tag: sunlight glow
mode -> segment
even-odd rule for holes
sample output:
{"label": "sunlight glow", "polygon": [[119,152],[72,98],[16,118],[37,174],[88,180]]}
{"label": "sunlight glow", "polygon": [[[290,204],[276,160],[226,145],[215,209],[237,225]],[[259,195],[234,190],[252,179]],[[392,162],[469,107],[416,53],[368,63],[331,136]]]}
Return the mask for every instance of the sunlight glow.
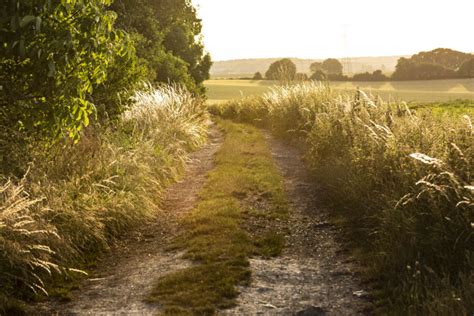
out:
{"label": "sunlight glow", "polygon": [[313,58],[371,56],[410,55],[417,52],[441,47],[445,47],[466,52],[474,52],[474,41],[471,34],[474,29],[474,0],[454,0],[448,1],[430,0],[333,0],[327,1],[309,0],[191,0],[198,8],[198,12],[203,21],[204,44],[215,60],[223,60],[243,58],[287,57]]}

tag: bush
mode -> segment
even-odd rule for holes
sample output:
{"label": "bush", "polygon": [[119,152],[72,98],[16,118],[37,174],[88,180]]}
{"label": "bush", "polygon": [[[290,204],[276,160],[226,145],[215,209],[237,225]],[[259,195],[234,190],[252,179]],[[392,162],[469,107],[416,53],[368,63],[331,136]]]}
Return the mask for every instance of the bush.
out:
{"label": "bush", "polygon": [[[108,94],[102,94],[101,101],[107,105],[104,109],[108,116],[117,115],[123,111],[119,102],[107,102],[112,100],[133,82],[134,50],[124,33],[114,29],[113,25],[116,15],[106,9],[111,2],[107,0],[79,1],[64,1],[42,1],[40,5],[33,1],[6,1],[0,6],[3,17],[0,21],[0,34],[2,38],[0,49],[0,126],[12,130],[48,137],[66,134],[77,139],[82,128],[86,127],[95,116],[97,107],[101,105],[96,103],[94,90],[102,85],[106,87]],[[109,84],[108,79],[112,71],[121,77],[120,85]]]}
{"label": "bush", "polygon": [[387,77],[383,74],[381,70],[377,70],[372,73],[367,72],[363,73],[355,74],[352,79],[354,81],[384,81],[388,80],[388,77]]}

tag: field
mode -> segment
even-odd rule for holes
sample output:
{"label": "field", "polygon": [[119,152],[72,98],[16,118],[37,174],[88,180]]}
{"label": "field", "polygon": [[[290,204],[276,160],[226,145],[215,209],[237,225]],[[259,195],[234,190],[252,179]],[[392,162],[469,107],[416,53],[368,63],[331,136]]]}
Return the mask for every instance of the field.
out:
{"label": "field", "polygon": [[[340,91],[349,91],[354,90],[358,87],[365,91],[380,96],[384,99],[425,102],[443,102],[458,99],[467,99],[474,100],[474,79],[452,79],[450,80],[414,81],[384,82],[331,82],[330,85],[333,89]],[[209,103],[215,103],[220,101],[238,98],[242,96],[257,95],[261,95],[270,90],[271,87],[278,83],[271,81],[233,80],[209,80],[204,84],[208,89],[208,95]]]}
{"label": "field", "polygon": [[228,79],[224,80],[209,80],[205,82],[205,85],[208,90],[207,95],[210,103],[217,103],[221,101],[229,100],[252,95],[261,95],[270,90],[270,88],[276,84],[275,82],[271,81],[239,80]]}

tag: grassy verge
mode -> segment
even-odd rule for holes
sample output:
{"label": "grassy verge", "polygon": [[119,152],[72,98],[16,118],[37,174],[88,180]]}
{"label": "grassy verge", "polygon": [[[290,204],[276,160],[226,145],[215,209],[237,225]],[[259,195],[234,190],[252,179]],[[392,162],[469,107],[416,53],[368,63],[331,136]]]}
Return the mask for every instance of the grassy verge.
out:
{"label": "grassy verge", "polygon": [[154,216],[162,190],[178,176],[185,162],[187,153],[205,141],[207,115],[202,103],[184,90],[167,87],[137,92],[135,105],[123,115],[121,120],[108,127],[91,127],[85,131],[79,143],[73,145],[68,139],[51,147],[47,153],[41,144],[32,143],[30,152],[32,159],[23,163],[31,166],[30,171],[21,179],[6,175],[0,175],[0,314],[8,314],[22,303],[10,304],[17,299],[25,300],[40,299],[47,294],[59,296],[67,299],[67,292],[78,276],[78,271],[69,267],[82,269],[106,250],[112,242],[132,229],[144,224]]}
{"label": "grassy verge", "polygon": [[[422,109],[414,111],[404,103],[388,103],[360,92],[356,94],[338,94],[326,86],[310,83],[294,86],[276,88],[270,93],[262,97],[233,101],[226,104],[211,107],[211,111],[224,117],[265,126],[280,136],[303,141],[307,159],[317,183],[324,186],[325,194],[337,221],[343,228],[359,259],[368,267],[367,276],[378,285],[381,313],[407,314],[462,315],[474,312],[474,185],[474,152],[472,116],[469,103],[462,103],[453,110],[462,111],[462,115],[440,115],[436,110]],[[447,104],[438,108],[447,113]]]}
{"label": "grassy verge", "polygon": [[435,115],[441,115],[460,116],[468,114],[473,115],[474,113],[474,100],[468,100],[458,99],[454,100],[445,102],[423,103],[417,102],[410,104],[410,108],[416,110],[426,111],[430,112]]}
{"label": "grassy verge", "polygon": [[[196,262],[194,266],[166,276],[159,280],[148,300],[158,302],[165,307],[165,314],[213,314],[216,309],[232,307],[237,293],[236,286],[248,283],[250,279],[249,257],[253,255],[271,256],[280,254],[283,244],[283,237],[271,228],[271,222],[277,218],[283,219],[287,217],[287,203],[284,193],[282,179],[273,163],[271,154],[261,133],[254,127],[222,121],[220,125],[226,133],[225,141],[216,156],[216,167],[210,174],[206,185],[200,193],[200,202],[196,207],[184,220],[183,234],[176,242],[176,247],[185,250],[186,257]],[[253,236],[244,228],[251,226],[253,221],[267,221],[266,229]]]}

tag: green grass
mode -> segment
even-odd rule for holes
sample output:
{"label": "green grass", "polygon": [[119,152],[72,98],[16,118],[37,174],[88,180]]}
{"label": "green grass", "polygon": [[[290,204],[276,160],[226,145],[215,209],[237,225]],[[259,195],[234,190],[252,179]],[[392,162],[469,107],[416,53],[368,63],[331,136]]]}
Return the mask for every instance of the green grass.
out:
{"label": "green grass", "polygon": [[[176,241],[176,248],[185,250],[185,257],[197,263],[191,267],[166,276],[160,279],[148,299],[158,302],[164,306],[166,314],[212,314],[218,309],[234,306],[237,293],[236,286],[247,284],[250,280],[249,257],[253,255],[274,256],[280,253],[284,245],[283,236],[271,228],[271,221],[277,218],[286,219],[288,206],[283,188],[282,179],[273,163],[270,151],[261,133],[254,127],[222,121],[220,125],[226,133],[225,141],[216,156],[216,168],[210,172],[207,183],[200,193],[200,201],[196,207],[183,221],[183,234]],[[249,229],[253,221],[267,220],[267,230],[252,236]],[[259,207],[255,207],[255,200],[259,201]]]}
{"label": "green grass", "polygon": [[205,82],[205,85],[208,90],[207,92],[208,102],[211,103],[217,103],[221,101],[233,99],[254,95],[261,95],[270,90],[276,83],[272,81],[236,80],[226,79],[228,80],[209,80]]}
{"label": "green grass", "polygon": [[460,99],[456,100],[444,102],[422,103],[418,103],[410,104],[410,108],[419,111],[419,110],[424,111],[428,110],[430,112],[436,115],[443,115],[460,116],[468,114],[469,115],[474,115],[474,100],[464,100]]}
{"label": "green grass", "polygon": [[[384,99],[424,102],[443,102],[452,101],[458,99],[467,99],[474,100],[474,79],[451,79],[449,80],[404,81],[380,82],[331,82],[330,85],[333,89],[339,92],[348,92],[356,90],[358,87],[366,92],[378,95]],[[271,81],[235,80],[226,79],[228,80],[210,80],[205,82],[205,86],[209,89],[207,94],[210,104],[225,100],[234,99],[252,95],[259,96],[269,91],[271,87],[277,85],[277,82]]]}

